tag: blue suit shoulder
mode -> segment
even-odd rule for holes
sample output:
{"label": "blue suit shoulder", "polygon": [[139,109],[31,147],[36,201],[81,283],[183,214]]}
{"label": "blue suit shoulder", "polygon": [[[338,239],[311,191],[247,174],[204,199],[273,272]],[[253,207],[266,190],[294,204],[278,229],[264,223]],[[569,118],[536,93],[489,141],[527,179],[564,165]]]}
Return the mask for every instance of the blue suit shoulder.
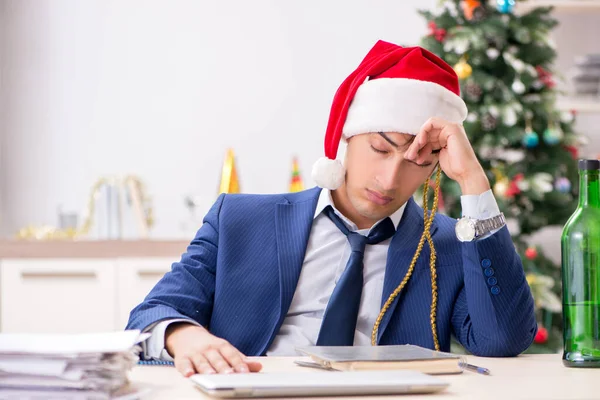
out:
{"label": "blue suit shoulder", "polygon": [[274,217],[274,207],[278,204],[291,204],[309,201],[315,201],[320,192],[320,188],[312,188],[301,192],[289,193],[267,194],[226,194],[222,195],[221,204],[219,208],[220,222],[226,224],[225,228],[230,227],[234,227],[238,228],[244,224],[254,223],[255,221],[268,219]]}
{"label": "blue suit shoulder", "polygon": [[295,203],[314,200],[319,195],[321,188],[312,188],[300,192],[290,193],[262,194],[224,194],[222,207],[226,207],[228,211],[234,212],[237,208],[238,211],[241,206],[244,212],[250,209],[258,211],[262,208],[271,206],[275,204]]}

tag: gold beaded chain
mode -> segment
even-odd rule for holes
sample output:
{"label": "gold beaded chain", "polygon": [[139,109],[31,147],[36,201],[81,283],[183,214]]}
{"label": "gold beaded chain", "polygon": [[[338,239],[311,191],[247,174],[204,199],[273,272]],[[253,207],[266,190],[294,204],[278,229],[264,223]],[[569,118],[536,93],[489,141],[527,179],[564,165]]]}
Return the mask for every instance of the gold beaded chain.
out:
{"label": "gold beaded chain", "polygon": [[415,253],[406,274],[401,282],[398,286],[391,294],[383,306],[377,318],[372,331],[371,342],[373,346],[377,346],[377,335],[380,324],[385,314],[393,302],[408,282],[411,276],[426,239],[430,248],[430,267],[432,294],[432,298],[430,316],[430,322],[435,350],[440,350],[437,334],[436,323],[437,297],[437,274],[435,265],[436,259],[436,253],[430,232],[430,228],[438,206],[438,197],[441,178],[441,169],[438,165],[436,174],[433,205],[430,213],[428,213],[428,193],[430,178],[427,178],[424,184],[423,195],[424,225],[424,230],[419,242]]}

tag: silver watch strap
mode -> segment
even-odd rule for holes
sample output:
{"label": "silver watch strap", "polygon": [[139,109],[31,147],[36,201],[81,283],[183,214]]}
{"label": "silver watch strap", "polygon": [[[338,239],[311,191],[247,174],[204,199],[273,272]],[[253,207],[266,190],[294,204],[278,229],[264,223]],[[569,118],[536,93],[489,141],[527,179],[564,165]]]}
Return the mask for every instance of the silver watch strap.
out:
{"label": "silver watch strap", "polygon": [[503,212],[498,215],[487,219],[477,220],[475,227],[475,237],[478,237],[490,232],[493,230],[498,229],[502,227],[506,224],[505,218]]}

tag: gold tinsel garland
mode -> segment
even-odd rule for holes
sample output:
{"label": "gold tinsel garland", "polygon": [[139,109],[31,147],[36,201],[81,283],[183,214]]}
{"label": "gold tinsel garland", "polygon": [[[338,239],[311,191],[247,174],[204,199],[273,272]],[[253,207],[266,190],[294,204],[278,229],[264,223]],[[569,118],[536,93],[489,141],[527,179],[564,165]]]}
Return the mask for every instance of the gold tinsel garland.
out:
{"label": "gold tinsel garland", "polygon": [[154,224],[153,211],[145,188],[141,180],[137,177],[133,175],[127,175],[122,177],[116,176],[102,177],[95,182],[91,189],[83,215],[83,223],[77,228],[70,228],[62,229],[50,226],[29,226],[19,230],[16,236],[20,239],[55,240],[67,240],[80,239],[88,236],[95,222],[94,214],[99,196],[103,187],[108,186],[119,187],[119,201],[124,193],[129,196],[129,200],[136,215],[139,233],[141,238],[146,238],[149,230]]}

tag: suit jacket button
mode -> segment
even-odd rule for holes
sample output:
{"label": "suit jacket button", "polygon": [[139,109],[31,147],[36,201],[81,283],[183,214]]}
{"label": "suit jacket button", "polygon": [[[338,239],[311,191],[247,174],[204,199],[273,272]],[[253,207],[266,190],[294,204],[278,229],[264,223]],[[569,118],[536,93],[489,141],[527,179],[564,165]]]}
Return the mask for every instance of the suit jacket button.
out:
{"label": "suit jacket button", "polygon": [[481,260],[481,265],[483,268],[487,268],[491,266],[491,260],[486,258]]}
{"label": "suit jacket button", "polygon": [[497,278],[492,276],[487,279],[487,283],[491,286],[492,286],[497,284]]}
{"label": "suit jacket button", "polygon": [[494,269],[490,267],[491,268],[486,268],[484,271],[485,276],[490,277],[493,275],[494,275]]}
{"label": "suit jacket button", "polygon": [[499,286],[492,286],[491,289],[490,288],[492,294],[497,295],[500,293],[500,289]]}

